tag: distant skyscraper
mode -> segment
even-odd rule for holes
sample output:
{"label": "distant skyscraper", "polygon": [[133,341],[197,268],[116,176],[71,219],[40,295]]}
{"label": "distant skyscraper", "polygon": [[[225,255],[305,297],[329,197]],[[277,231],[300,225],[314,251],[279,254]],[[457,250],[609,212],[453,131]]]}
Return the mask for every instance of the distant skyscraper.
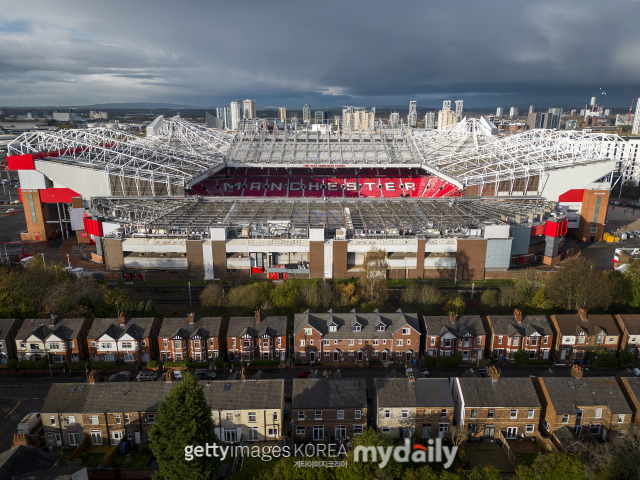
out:
{"label": "distant skyscraper", "polygon": [[242,119],[242,109],[240,100],[236,100],[231,102],[230,107],[230,116],[231,124],[230,126],[231,130],[238,130]]}
{"label": "distant skyscraper", "polygon": [[400,122],[400,117],[399,112],[391,112],[389,121],[390,127],[395,127],[399,126]]}
{"label": "distant skyscraper", "polygon": [[409,111],[408,118],[408,126],[412,128],[416,128],[417,126],[417,101],[410,101]]}
{"label": "distant skyscraper", "polygon": [[530,105],[529,110],[529,114],[533,113],[535,112],[534,105]]}
{"label": "distant skyscraper", "polygon": [[305,104],[303,108],[303,123],[306,124],[310,124],[311,122],[311,110],[309,105]]}
{"label": "distant skyscraper", "polygon": [[636,109],[633,122],[632,133],[634,135],[639,135],[640,133],[640,99],[636,99]]}
{"label": "distant skyscraper", "polygon": [[459,122],[462,118],[463,114],[463,100],[456,100],[455,103],[456,111],[455,109],[457,119]]}
{"label": "distant skyscraper", "polygon": [[553,107],[555,108],[550,108],[548,109],[548,113],[553,114],[554,117],[547,128],[559,128],[562,115],[563,115],[563,109],[559,107]]}
{"label": "distant skyscraper", "polygon": [[216,117],[222,121],[223,123],[223,129],[231,129],[230,108],[228,107],[219,107],[217,108],[216,109]]}
{"label": "distant skyscraper", "polygon": [[286,123],[286,108],[282,107],[279,107],[278,110],[278,115],[280,119],[281,122]]}
{"label": "distant skyscraper", "polygon": [[572,109],[570,112],[571,117],[572,116],[576,116],[577,111],[576,109]]}
{"label": "distant skyscraper", "polygon": [[443,108],[438,113],[438,130],[446,130],[449,126],[454,125],[457,121],[457,117],[455,112],[450,109],[451,105],[451,101],[450,100],[446,101],[443,101]]}
{"label": "distant skyscraper", "polygon": [[370,131],[374,129],[375,113],[375,108],[368,112],[365,108],[359,107],[349,107],[351,111],[345,111],[342,121],[342,129],[344,132],[351,131]]}
{"label": "distant skyscraper", "polygon": [[511,118],[515,118],[518,116],[519,112],[518,108],[514,106],[512,106],[510,110],[510,116]]}
{"label": "distant skyscraper", "polygon": [[328,111],[315,111],[315,124],[325,124],[328,116]]}
{"label": "distant skyscraper", "polygon": [[243,118],[246,119],[255,119],[256,117],[255,101],[247,99],[243,101]]}
{"label": "distant skyscraper", "polygon": [[503,107],[497,107],[496,114],[497,117],[502,117],[503,115]]}
{"label": "distant skyscraper", "polygon": [[428,129],[434,129],[435,127],[435,112],[427,112],[425,115],[425,128]]}
{"label": "distant skyscraper", "polygon": [[606,117],[610,116],[610,109],[605,109],[604,112],[604,116],[608,116]]}

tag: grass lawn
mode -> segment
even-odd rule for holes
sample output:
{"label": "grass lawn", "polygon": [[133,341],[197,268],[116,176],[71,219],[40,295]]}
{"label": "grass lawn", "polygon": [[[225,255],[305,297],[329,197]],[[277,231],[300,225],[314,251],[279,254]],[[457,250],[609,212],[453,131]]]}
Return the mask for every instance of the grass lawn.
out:
{"label": "grass lawn", "polygon": [[86,453],[81,456],[81,461],[83,466],[96,468],[105,457],[105,453]]}
{"label": "grass lawn", "polygon": [[112,467],[117,468],[143,468],[151,454],[151,453],[147,445],[137,445],[126,455],[120,455],[115,458],[112,464]]}
{"label": "grass lawn", "polygon": [[263,461],[259,458],[250,457],[246,456],[242,466],[232,478],[235,480],[252,480],[266,470],[271,468],[281,458],[274,459],[270,461]]}

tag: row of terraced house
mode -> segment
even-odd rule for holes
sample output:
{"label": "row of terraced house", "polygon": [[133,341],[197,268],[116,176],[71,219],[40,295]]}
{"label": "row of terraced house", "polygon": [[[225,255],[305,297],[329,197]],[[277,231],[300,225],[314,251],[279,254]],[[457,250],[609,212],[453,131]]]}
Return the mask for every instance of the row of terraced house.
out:
{"label": "row of terraced house", "polygon": [[[502,361],[514,361],[517,350],[524,350],[530,359],[550,359],[571,363],[583,361],[589,351],[600,348],[616,351],[622,349],[633,351],[635,360],[640,357],[640,315],[590,315],[581,309],[577,314],[539,315],[523,315],[518,309],[511,315],[490,315],[482,318],[478,315],[419,316],[401,311],[362,313],[354,309],[347,313],[333,312],[316,313],[309,311],[294,315],[294,358],[301,363],[323,363],[337,366],[365,364],[375,362],[386,364],[415,361],[423,354],[434,356],[449,356],[459,353],[464,362],[475,362],[489,356]],[[117,361],[124,364],[139,365],[152,359],[164,361],[211,361],[219,355],[228,354],[230,360],[270,359],[284,361],[287,357],[287,318],[283,316],[262,316],[258,310],[253,317],[232,317],[226,322],[220,317],[197,317],[192,314],[182,318],[127,318],[124,313],[116,318],[72,318],[60,319],[53,315],[50,319],[0,319],[0,363],[6,363],[10,358],[38,360],[49,352],[54,363],[68,363],[82,360],[101,361]]]}

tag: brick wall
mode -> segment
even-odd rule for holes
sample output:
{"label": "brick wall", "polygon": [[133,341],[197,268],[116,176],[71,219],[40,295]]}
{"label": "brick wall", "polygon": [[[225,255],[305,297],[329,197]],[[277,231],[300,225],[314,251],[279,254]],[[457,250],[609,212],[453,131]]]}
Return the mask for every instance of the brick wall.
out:
{"label": "brick wall", "polygon": [[[148,421],[150,415],[157,415],[157,412],[140,412],[141,416],[136,412],[123,412],[121,413],[83,413],[82,418],[85,435],[89,436],[89,443],[93,445],[91,435],[93,431],[100,431],[102,441],[102,445],[107,445],[116,444],[111,439],[111,433],[115,431],[122,432],[122,440],[128,440],[128,432],[131,432],[131,440],[135,442],[135,431],[140,432],[140,439],[143,441],[149,438],[148,432],[152,429],[154,424]],[[98,423],[92,425],[91,420],[92,416],[97,417]],[[126,415],[129,414],[129,423],[126,423]],[[117,415],[120,415],[120,423],[118,423]]]}
{"label": "brick wall", "polygon": [[[533,436],[538,430],[538,425],[540,421],[541,409],[540,407],[517,408],[517,418],[511,418],[511,408],[495,408],[491,409],[487,408],[470,407],[466,407],[464,413],[464,422],[466,430],[471,432],[473,429],[470,425],[476,425],[476,432],[469,435],[476,437],[483,437],[486,425],[494,425],[496,434],[500,430],[506,438],[507,427],[517,427],[517,435]],[[533,432],[526,433],[526,425],[533,425]],[[528,418],[528,414],[529,410],[533,410],[533,418]],[[476,410],[476,414],[477,418],[472,418],[472,410]],[[489,415],[491,410],[493,410],[493,419]]]}
{"label": "brick wall", "polygon": [[458,278],[462,280],[483,279],[485,274],[485,264],[487,241],[483,239],[481,240],[471,240],[459,239],[457,243],[456,261],[458,266]]}
{"label": "brick wall", "polygon": [[[315,409],[292,409],[292,418],[293,428],[292,432],[295,440],[313,440],[313,426],[324,426],[324,438],[332,437],[336,437],[336,426],[346,426],[346,437],[352,437],[354,430],[354,425],[361,425],[364,432],[367,427],[367,408],[362,409],[343,409],[344,415],[344,419],[337,419],[339,409],[319,409],[322,413],[322,418],[318,420],[315,419]],[[297,427],[305,426],[305,435],[297,434]],[[299,420],[299,412],[304,411],[304,420]],[[359,419],[356,419],[356,410],[360,410],[361,414]]]}
{"label": "brick wall", "polygon": [[416,407],[415,426],[415,432],[419,438],[424,438],[425,431],[424,426],[431,426],[430,435],[431,438],[436,438],[440,436],[439,433],[441,424],[447,424],[446,429],[443,430],[443,434],[441,438],[450,438],[451,434],[451,429],[453,425],[454,415],[454,408],[448,407]]}

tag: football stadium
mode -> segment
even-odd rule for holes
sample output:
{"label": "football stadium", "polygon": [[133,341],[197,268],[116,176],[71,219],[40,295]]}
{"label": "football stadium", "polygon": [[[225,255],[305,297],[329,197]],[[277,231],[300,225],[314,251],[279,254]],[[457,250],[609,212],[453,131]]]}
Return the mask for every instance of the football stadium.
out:
{"label": "football stadium", "polygon": [[464,118],[446,130],[383,129],[363,132],[280,128],[266,123],[250,131],[226,132],[186,121],[180,117],[159,117],[147,127],[145,136],[103,128],[96,128],[24,133],[8,146],[8,168],[19,172],[27,229],[22,240],[45,241],[61,236],[96,245],[95,260],[115,272],[166,277],[210,279],[253,278],[350,278],[360,274],[365,254],[375,248],[386,251],[390,278],[506,278],[517,268],[534,264],[554,265],[571,252],[573,241],[599,241],[602,237],[609,195],[620,162],[623,139],[613,134],[535,129],[502,136],[489,120]]}

